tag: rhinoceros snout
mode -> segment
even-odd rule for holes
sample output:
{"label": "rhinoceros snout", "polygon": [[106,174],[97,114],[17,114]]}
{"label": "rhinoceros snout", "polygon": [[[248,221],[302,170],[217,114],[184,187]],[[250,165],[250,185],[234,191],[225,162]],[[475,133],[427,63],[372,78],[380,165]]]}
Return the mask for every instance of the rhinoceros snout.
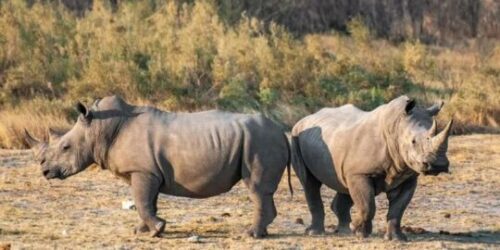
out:
{"label": "rhinoceros snout", "polygon": [[52,179],[57,178],[62,179],[62,176],[60,171],[56,170],[54,170],[46,169],[42,171],[43,174],[46,179]]}
{"label": "rhinoceros snout", "polygon": [[423,172],[424,175],[431,175],[435,176],[441,173],[449,173],[449,164],[437,165],[432,164],[428,164],[426,168]]}

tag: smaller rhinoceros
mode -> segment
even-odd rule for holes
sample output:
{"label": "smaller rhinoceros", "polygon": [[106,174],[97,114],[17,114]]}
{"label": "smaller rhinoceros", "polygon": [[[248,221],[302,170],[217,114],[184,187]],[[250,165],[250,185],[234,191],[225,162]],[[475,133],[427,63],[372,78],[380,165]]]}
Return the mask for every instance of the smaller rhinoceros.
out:
{"label": "smaller rhinoceros", "polygon": [[[305,231],[310,234],[320,234],[324,232],[324,210],[319,188],[324,184],[338,192],[331,203],[331,208],[338,218],[340,231],[352,231],[364,238],[372,232],[372,222],[375,212],[375,196],[382,192],[386,192],[389,203],[385,239],[407,240],[400,227],[401,218],[415,191],[418,175],[436,174],[448,171],[449,162],[446,155],[448,138],[452,121],[447,124],[443,131],[437,134],[436,121],[432,118],[437,115],[442,106],[442,102],[427,109],[415,108],[415,102],[406,96],[402,96],[369,112],[363,111],[352,105],[346,105],[336,108],[325,108],[299,121],[292,130],[292,165],[304,188],[308,206],[312,216],[312,223]],[[353,205],[357,208],[357,217],[351,222],[350,210]]]}
{"label": "smaller rhinoceros", "polygon": [[219,111],[210,111],[194,113],[176,113],[164,112],[154,108],[129,105],[119,97],[114,96],[96,100],[90,110],[79,102],[77,108],[80,114],[76,123],[67,133],[61,134],[50,132],[49,142],[42,142],[32,137],[26,130],[26,140],[33,150],[44,176],[48,179],[55,178],[64,179],[82,171],[94,163],[122,178],[131,185],[132,195],[142,222],[136,227],[135,232],[150,232],[152,236],[157,236],[164,231],[165,221],[157,216],[157,199],[159,193],[194,198],[206,198],[229,191],[238,182],[242,179],[250,191],[250,196],[255,205],[253,225],[248,232],[252,237],[258,238],[267,235],[267,227],[277,215],[273,197],[286,166],[288,170],[289,186],[291,193],[289,161],[291,157],[287,138],[279,126],[261,115],[251,115],[237,114]]}

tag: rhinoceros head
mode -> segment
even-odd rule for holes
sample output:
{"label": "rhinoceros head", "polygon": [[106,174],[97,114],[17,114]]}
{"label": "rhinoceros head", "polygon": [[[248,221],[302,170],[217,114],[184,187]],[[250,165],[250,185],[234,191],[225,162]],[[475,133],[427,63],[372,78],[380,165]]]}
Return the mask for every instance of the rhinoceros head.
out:
{"label": "rhinoceros head", "polygon": [[440,102],[428,108],[417,108],[415,101],[406,97],[402,106],[404,108],[402,118],[399,123],[396,133],[399,152],[406,165],[418,173],[426,175],[436,175],[442,172],[448,172],[449,165],[449,161],[446,154],[447,153],[448,139],[453,121],[454,120],[450,120],[442,131],[438,133],[436,120],[434,118],[440,111],[444,103]]}
{"label": "rhinoceros head", "polygon": [[78,103],[76,107],[80,114],[78,120],[75,124],[72,129],[64,133],[59,132],[49,129],[49,141],[41,141],[31,136],[28,131],[25,131],[25,139],[27,143],[33,151],[35,155],[35,159],[40,163],[42,172],[45,178],[50,179],[55,178],[64,179],[85,169],[93,163],[93,157],[89,137],[88,128],[92,118],[92,114],[90,110],[86,108],[83,104]]}

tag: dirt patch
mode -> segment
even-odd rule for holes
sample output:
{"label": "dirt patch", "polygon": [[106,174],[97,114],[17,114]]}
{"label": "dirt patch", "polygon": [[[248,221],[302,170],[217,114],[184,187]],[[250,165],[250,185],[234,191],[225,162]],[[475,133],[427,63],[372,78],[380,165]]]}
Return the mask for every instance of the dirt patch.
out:
{"label": "dirt patch", "polygon": [[246,188],[240,183],[229,192],[220,196],[202,200],[163,196],[159,200],[159,214],[168,221],[165,234],[160,238],[132,235],[133,228],[138,221],[137,211],[121,209],[122,202],[131,198],[128,187],[120,180],[107,171],[91,168],[65,181],[47,181],[42,178],[38,166],[33,162],[29,151],[0,151],[0,246],[10,245],[14,249],[27,248],[46,249],[63,248],[134,249],[156,249],[161,248],[190,249],[198,248],[209,249],[229,248],[236,249],[321,249],[330,248],[369,249],[435,249],[498,248],[500,244],[500,135],[472,135],[451,138],[450,145],[451,174],[420,178],[416,194],[402,221],[411,242],[405,243],[387,242],[383,240],[384,221],[387,210],[387,202],[384,195],[377,196],[377,212],[374,223],[374,234],[367,239],[361,240],[349,235],[339,235],[334,232],[337,221],[329,207],[335,192],[324,188],[322,194],[326,212],[327,232],[326,236],[312,237],[302,235],[306,226],[311,222],[302,189],[297,179],[292,178],[296,193],[292,201],[284,178],[275,198],[279,214],[269,229],[270,237],[263,240],[255,240],[245,237],[243,233],[251,224],[252,208]]}

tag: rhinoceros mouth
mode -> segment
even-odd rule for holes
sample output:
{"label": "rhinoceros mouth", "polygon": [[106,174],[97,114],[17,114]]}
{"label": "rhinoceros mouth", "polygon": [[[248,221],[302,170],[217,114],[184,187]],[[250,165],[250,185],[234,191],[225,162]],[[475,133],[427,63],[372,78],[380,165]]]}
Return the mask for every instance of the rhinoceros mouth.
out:
{"label": "rhinoceros mouth", "polygon": [[438,175],[441,173],[449,173],[448,167],[433,166],[429,166],[427,170],[422,171],[422,174],[425,175],[437,176]]}
{"label": "rhinoceros mouth", "polygon": [[68,174],[68,171],[62,170],[46,170],[42,172],[44,176],[47,180],[54,179],[58,179],[63,180],[70,176],[72,174]]}

